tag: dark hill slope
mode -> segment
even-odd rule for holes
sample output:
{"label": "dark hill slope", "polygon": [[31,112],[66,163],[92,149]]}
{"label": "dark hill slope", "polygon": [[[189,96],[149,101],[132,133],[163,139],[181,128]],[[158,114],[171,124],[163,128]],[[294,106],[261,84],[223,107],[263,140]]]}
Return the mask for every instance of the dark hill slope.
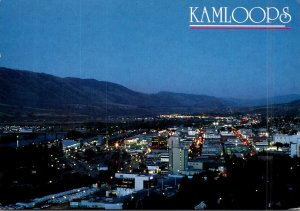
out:
{"label": "dark hill slope", "polygon": [[202,95],[195,95],[164,92],[156,94],[147,94],[136,92],[118,84],[102,81],[98,81],[93,79],[63,78],[57,77],[47,74],[16,70],[4,68],[0,68],[0,104],[7,106],[28,107],[40,109],[59,109],[60,112],[73,113],[101,116],[108,115],[143,115],[156,114],[164,112],[188,112],[211,111],[225,108],[218,98]]}

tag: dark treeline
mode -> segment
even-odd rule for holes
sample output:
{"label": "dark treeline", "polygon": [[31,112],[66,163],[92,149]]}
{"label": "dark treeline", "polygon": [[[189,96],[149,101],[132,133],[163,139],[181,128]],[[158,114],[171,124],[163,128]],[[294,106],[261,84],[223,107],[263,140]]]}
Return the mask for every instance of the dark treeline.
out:
{"label": "dark treeline", "polygon": [[92,181],[87,177],[83,175],[72,173],[72,169],[67,164],[65,169],[60,168],[59,163],[55,162],[55,158],[62,160],[63,158],[62,146],[58,143],[49,148],[45,145],[30,145],[18,148],[0,147],[0,203],[4,204],[17,203],[15,202],[25,201],[33,198],[67,190],[74,188],[83,186],[86,184],[92,184]]}
{"label": "dark treeline", "polygon": [[287,156],[270,156],[263,152],[262,154],[249,157],[245,160],[240,158],[234,157],[226,159],[227,177],[219,176],[218,173],[210,172],[194,175],[192,179],[184,177],[180,185],[178,192],[172,197],[168,198],[160,194],[153,194],[146,198],[141,202],[137,202],[130,200],[124,203],[126,209],[194,209],[202,200],[206,205],[206,209],[261,209],[285,209],[299,207],[300,205],[298,198],[300,194],[300,158],[291,158]]}

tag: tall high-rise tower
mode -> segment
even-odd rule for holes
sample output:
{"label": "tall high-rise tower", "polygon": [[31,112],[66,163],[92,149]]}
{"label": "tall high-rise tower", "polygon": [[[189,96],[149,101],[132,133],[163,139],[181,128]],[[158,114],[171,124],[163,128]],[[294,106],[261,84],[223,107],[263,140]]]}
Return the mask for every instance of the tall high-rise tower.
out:
{"label": "tall high-rise tower", "polygon": [[173,174],[177,174],[183,171],[187,170],[188,166],[188,152],[189,146],[180,141],[180,137],[176,136],[173,136],[168,139],[169,157],[169,169]]}

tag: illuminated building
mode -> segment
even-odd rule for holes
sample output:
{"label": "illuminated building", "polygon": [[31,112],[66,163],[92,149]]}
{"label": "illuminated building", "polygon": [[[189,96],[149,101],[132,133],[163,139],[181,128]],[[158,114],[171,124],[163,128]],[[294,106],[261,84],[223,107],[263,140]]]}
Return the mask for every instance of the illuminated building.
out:
{"label": "illuminated building", "polygon": [[136,174],[120,173],[116,173],[115,176],[117,188],[117,196],[119,197],[131,194],[136,191],[138,191],[144,189],[149,189],[156,186],[157,182],[156,177],[156,175],[146,175]]}
{"label": "illuminated building", "polygon": [[173,174],[177,174],[183,171],[187,170],[188,166],[188,153],[189,145],[182,142],[178,136],[173,136],[168,139],[169,157],[169,169]]}

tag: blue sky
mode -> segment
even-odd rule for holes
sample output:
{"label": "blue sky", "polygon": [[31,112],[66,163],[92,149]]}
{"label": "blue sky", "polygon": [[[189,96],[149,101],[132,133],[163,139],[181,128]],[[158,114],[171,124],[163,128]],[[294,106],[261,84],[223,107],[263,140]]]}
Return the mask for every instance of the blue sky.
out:
{"label": "blue sky", "polygon": [[[121,84],[134,90],[149,93],[165,91],[245,98],[259,98],[268,95],[278,95],[300,93],[300,3],[296,0],[80,0],[44,0],[1,0],[0,5],[0,52],[2,56],[0,60],[0,66],[48,73],[62,77],[94,78],[98,80],[105,80]],[[188,29],[189,21],[189,6],[226,6],[230,7],[243,6],[250,8],[256,6],[289,6],[293,20],[288,24],[293,30],[274,31],[258,30],[192,30]]]}

